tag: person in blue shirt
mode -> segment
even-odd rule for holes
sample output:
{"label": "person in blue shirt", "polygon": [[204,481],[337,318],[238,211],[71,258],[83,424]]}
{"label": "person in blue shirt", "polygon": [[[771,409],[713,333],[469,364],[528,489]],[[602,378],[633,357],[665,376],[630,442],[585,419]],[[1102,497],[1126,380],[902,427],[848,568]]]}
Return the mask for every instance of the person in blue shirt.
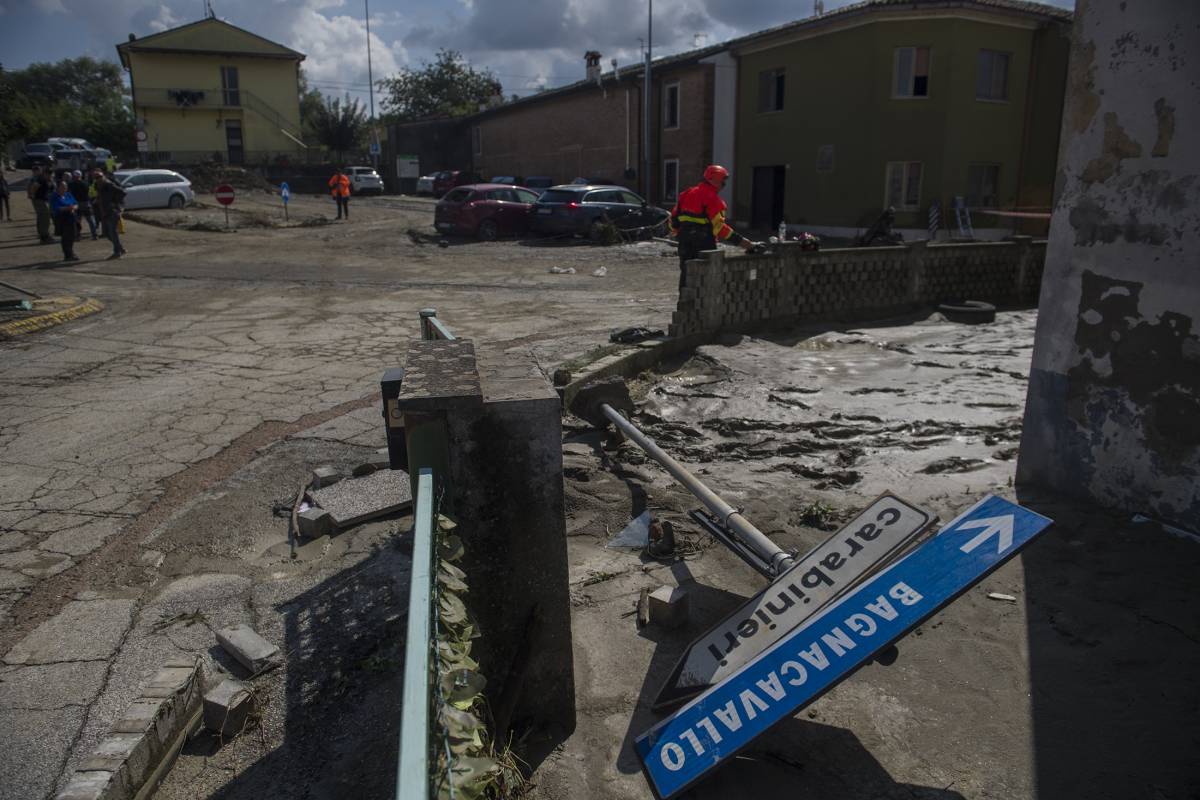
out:
{"label": "person in blue shirt", "polygon": [[77,231],[76,225],[77,221],[78,203],[74,195],[69,192],[66,181],[60,181],[57,185],[55,194],[51,197],[51,210],[60,227],[60,238],[65,261],[76,261],[80,260],[73,252]]}

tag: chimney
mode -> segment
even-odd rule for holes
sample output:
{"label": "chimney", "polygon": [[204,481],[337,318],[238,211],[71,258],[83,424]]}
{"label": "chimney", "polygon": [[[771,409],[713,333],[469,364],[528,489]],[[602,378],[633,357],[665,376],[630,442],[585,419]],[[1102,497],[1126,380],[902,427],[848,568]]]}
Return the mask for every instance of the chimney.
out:
{"label": "chimney", "polygon": [[597,82],[600,80],[601,70],[601,54],[593,50],[585,52],[586,76],[586,80]]}

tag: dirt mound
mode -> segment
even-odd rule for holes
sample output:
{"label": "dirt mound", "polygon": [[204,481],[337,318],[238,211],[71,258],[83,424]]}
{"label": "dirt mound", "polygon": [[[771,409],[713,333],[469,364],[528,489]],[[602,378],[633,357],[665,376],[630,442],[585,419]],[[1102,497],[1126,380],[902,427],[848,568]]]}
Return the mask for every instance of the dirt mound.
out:
{"label": "dirt mound", "polygon": [[244,168],[213,164],[201,164],[187,167],[181,167],[179,171],[191,181],[193,189],[199,193],[211,193],[217,185],[228,184],[239,190],[253,190],[274,191],[275,187],[258,173]]}

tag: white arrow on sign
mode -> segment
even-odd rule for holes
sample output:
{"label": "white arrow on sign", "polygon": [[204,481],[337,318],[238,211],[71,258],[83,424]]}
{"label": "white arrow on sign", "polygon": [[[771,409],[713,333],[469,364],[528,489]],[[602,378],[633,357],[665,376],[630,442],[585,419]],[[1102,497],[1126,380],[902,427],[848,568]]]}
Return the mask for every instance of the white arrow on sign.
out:
{"label": "white arrow on sign", "polygon": [[982,531],[960,547],[961,552],[970,553],[994,535],[998,535],[998,553],[1002,554],[1012,546],[1014,516],[1008,515],[964,522],[959,528],[960,531],[972,529],[983,529]]}

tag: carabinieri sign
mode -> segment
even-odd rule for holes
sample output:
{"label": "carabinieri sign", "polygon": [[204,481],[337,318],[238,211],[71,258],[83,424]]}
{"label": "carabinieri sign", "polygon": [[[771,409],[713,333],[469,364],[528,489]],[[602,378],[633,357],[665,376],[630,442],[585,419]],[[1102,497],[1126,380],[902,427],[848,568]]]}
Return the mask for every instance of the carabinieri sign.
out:
{"label": "carabinieri sign", "polygon": [[634,744],[649,782],[658,798],[671,798],[776,723],[801,710],[1009,559],[1052,524],[1052,520],[990,494],[947,525],[940,533],[802,625],[724,681],[641,735]]}

